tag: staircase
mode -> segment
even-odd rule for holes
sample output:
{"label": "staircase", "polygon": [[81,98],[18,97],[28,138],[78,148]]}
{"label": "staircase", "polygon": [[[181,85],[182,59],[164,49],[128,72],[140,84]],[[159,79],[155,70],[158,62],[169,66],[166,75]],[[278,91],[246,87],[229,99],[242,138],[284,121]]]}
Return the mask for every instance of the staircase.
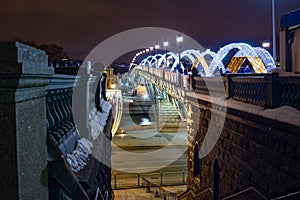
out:
{"label": "staircase", "polygon": [[159,132],[171,132],[169,133],[186,132],[187,130],[187,124],[185,120],[181,119],[181,118],[178,112],[174,107],[169,101],[168,99],[162,99],[159,105],[158,106],[158,128]]}

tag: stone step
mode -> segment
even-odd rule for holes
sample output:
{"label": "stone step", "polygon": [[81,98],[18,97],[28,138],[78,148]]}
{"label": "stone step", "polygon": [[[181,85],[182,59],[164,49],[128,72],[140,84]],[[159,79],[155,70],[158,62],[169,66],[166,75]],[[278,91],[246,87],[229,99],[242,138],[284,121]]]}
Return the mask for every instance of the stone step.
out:
{"label": "stone step", "polygon": [[168,118],[172,117],[175,118],[179,117],[180,118],[179,114],[178,113],[174,114],[176,113],[159,113],[159,116],[166,117],[170,117]]}
{"label": "stone step", "polygon": [[183,120],[176,118],[177,119],[171,118],[165,118],[161,117],[157,120],[159,120],[158,123],[181,123]]}
{"label": "stone step", "polygon": [[177,127],[187,128],[187,125],[185,124],[181,124],[167,123],[162,123],[158,125],[160,126],[158,127],[172,128],[179,128]]}
{"label": "stone step", "polygon": [[164,133],[168,132],[172,133],[183,132],[187,132],[187,128],[164,128],[164,127],[160,129],[159,132],[166,132]]}

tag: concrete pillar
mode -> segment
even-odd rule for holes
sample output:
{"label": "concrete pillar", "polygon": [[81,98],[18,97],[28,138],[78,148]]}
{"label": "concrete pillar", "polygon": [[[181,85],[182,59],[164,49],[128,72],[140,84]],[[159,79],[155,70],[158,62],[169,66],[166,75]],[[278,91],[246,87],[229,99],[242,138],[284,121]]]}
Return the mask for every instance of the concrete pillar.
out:
{"label": "concrete pillar", "polygon": [[45,52],[17,42],[2,42],[0,45],[0,138],[0,156],[1,160],[0,171],[0,199],[48,199],[46,147],[46,111],[45,88],[49,83],[49,78],[53,73],[53,69],[48,66],[48,58]]}

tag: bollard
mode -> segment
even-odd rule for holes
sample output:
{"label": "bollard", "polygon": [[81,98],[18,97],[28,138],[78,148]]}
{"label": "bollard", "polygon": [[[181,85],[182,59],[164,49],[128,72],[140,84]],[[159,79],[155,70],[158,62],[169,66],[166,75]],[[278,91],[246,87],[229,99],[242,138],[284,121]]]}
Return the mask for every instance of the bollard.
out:
{"label": "bollard", "polygon": [[156,189],[155,198],[160,197],[157,187]]}
{"label": "bollard", "polygon": [[140,186],[140,174],[138,172],[138,186]]}
{"label": "bollard", "polygon": [[163,178],[162,169],[160,174],[161,178],[161,182],[160,184],[162,187],[163,183]]}
{"label": "bollard", "polygon": [[150,187],[150,182],[147,182],[146,191],[146,193],[150,193],[151,192]]}

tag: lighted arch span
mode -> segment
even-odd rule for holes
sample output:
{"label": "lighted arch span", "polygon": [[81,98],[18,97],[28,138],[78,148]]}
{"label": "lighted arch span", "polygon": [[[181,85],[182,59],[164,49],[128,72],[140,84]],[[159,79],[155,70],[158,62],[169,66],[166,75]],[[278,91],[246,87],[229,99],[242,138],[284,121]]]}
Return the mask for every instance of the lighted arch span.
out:
{"label": "lighted arch span", "polygon": [[164,55],[160,54],[156,54],[152,56],[152,58],[151,62],[154,62],[152,61],[157,62],[159,61],[157,60],[163,56]]}
{"label": "lighted arch span", "polygon": [[174,58],[175,60],[175,61],[171,67],[171,69],[175,69],[174,68],[175,65],[175,68],[178,63],[178,57],[175,53],[171,52],[167,52],[167,54],[162,55],[160,59],[158,59],[158,67],[163,67],[165,63],[166,59],[166,55],[167,56],[167,60],[171,58]]}
{"label": "lighted arch span", "polygon": [[212,57],[215,56],[215,53],[211,52],[204,52],[200,53],[200,51],[191,49],[183,52],[183,57],[187,57],[193,64],[192,68],[195,67],[196,67],[199,72],[199,69],[197,67],[199,63],[200,63],[204,71],[205,75],[206,76],[210,76],[210,71],[207,62],[204,57],[204,56],[208,54],[212,56]]}
{"label": "lighted arch span", "polygon": [[198,58],[193,65],[193,66],[197,68],[198,71],[200,71],[198,67],[196,67],[200,64],[201,64],[203,71],[204,69],[204,74],[202,75],[207,76],[211,76],[211,75],[208,64],[207,63],[207,59],[206,61],[205,56],[209,55],[213,60],[217,54],[216,53],[209,50],[208,50],[206,51],[205,51],[201,53],[199,53],[199,54],[197,58]]}
{"label": "lighted arch span", "polygon": [[[273,58],[269,52],[265,49],[261,47],[253,47],[253,49],[258,56],[262,61],[264,65],[264,66],[268,72],[275,68],[276,66]],[[235,57],[248,57],[247,52],[243,51],[240,51],[236,53]]]}
{"label": "lighted arch span", "polygon": [[231,43],[233,44],[229,44],[223,47],[219,50],[209,66],[210,72],[211,76],[212,75],[218,70],[222,69],[222,71],[225,71],[225,68],[222,62],[222,59],[228,54],[230,50],[235,49],[235,48],[240,50],[233,56],[236,57],[240,55],[246,55],[255,65],[254,70],[256,70],[266,72],[266,71],[265,67],[261,65],[262,64],[253,58],[259,57],[255,51],[254,51],[253,47],[248,44],[244,43]]}
{"label": "lighted arch span", "polygon": [[259,56],[262,60],[267,69],[268,73],[269,72],[273,69],[277,67],[276,66],[275,62],[273,58],[267,50],[261,47],[254,47],[254,50]]}
{"label": "lighted arch span", "polygon": [[152,56],[151,55],[141,61],[140,64],[141,65],[149,65],[150,66],[151,65],[150,60],[151,58],[152,60]]}

